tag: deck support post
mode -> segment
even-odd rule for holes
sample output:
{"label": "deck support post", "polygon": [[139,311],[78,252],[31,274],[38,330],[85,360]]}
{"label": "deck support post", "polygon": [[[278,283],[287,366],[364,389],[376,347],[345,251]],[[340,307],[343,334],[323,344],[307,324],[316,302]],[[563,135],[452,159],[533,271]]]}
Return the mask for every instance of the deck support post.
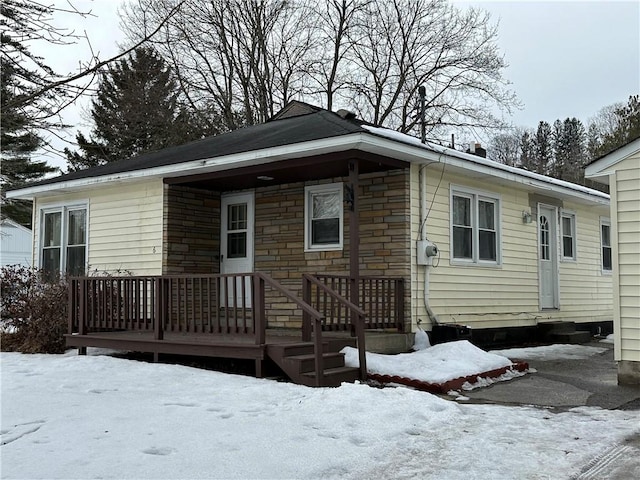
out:
{"label": "deck support post", "polygon": [[260,345],[265,344],[266,338],[266,321],[265,317],[266,313],[265,302],[265,280],[257,273],[253,273],[253,304],[255,344]]}
{"label": "deck support post", "polygon": [[[302,317],[302,341],[307,342],[311,341],[312,330],[311,321],[311,317],[309,313],[303,310]],[[303,274],[303,286],[302,293],[303,299],[307,304],[311,305],[311,283],[307,277]]]}
{"label": "deck support post", "polygon": [[[359,267],[359,246],[360,240],[358,191],[359,193],[359,164],[358,159],[350,159],[348,164],[349,170],[349,188],[350,198],[348,200],[350,204],[349,225],[349,246],[350,268],[349,278],[350,282],[350,296],[349,300],[356,306],[360,306],[359,297],[359,280],[360,276]],[[352,310],[351,317],[352,333],[358,319],[358,315]]]}
{"label": "deck support post", "polygon": [[[164,315],[165,303],[164,287],[162,278],[157,278],[154,280],[155,288],[154,324],[154,340],[163,340],[164,326]],[[156,361],[155,354],[154,355],[154,361]]]}
{"label": "deck support post", "polygon": [[255,374],[256,378],[263,378],[264,375],[263,370],[263,359],[256,359],[255,362]]}
{"label": "deck support post", "polygon": [[153,352],[153,363],[159,363],[159,353],[157,352]]}

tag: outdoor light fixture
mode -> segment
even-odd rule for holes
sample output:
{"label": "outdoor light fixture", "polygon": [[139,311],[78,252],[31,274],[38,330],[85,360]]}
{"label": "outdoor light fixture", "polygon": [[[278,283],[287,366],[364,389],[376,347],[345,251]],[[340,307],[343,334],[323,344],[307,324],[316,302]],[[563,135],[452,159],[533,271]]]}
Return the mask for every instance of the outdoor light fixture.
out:
{"label": "outdoor light fixture", "polygon": [[258,178],[256,179],[264,181],[269,181],[274,180],[274,177],[263,175],[261,175],[256,177]]}
{"label": "outdoor light fixture", "polygon": [[528,224],[532,223],[532,216],[530,212],[523,211],[522,214],[522,220],[524,224]]}

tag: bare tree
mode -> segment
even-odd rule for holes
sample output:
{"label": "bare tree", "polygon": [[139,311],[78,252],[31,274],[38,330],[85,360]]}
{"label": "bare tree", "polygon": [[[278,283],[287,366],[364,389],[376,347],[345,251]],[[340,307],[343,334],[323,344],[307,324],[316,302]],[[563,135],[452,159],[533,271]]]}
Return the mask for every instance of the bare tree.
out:
{"label": "bare tree", "polygon": [[[220,112],[228,129],[265,120],[292,99],[306,99],[331,109],[338,103],[357,112],[360,118],[408,133],[417,126],[417,90],[423,84],[427,90],[427,128],[431,133],[446,127],[494,127],[502,124],[493,114],[497,107],[507,111],[517,103],[502,74],[506,64],[496,48],[496,29],[488,13],[478,10],[461,11],[443,0],[319,0],[311,4],[303,0],[186,0],[181,12],[163,26],[162,35],[155,38],[155,47],[173,66],[185,95],[195,108]],[[176,0],[134,0],[126,9],[124,23],[130,39],[137,40],[175,5]]]}
{"label": "bare tree", "polygon": [[524,132],[522,129],[514,129],[508,132],[499,134],[493,137],[487,149],[488,155],[491,160],[511,166],[520,167],[522,158],[522,139]]}

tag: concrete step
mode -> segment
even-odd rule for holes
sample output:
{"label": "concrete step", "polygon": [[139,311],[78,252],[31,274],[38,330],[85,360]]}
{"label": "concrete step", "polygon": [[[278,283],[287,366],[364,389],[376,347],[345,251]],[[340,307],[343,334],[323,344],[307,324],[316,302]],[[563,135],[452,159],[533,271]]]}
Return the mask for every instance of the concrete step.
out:
{"label": "concrete step", "polygon": [[551,333],[568,333],[576,331],[576,326],[575,322],[569,321],[552,321],[548,322],[544,322],[538,323],[538,331],[541,335],[545,335]]}
{"label": "concrete step", "polygon": [[576,331],[572,332],[549,333],[545,339],[554,343],[573,344],[578,344],[587,343],[591,341],[591,334],[587,331]]}

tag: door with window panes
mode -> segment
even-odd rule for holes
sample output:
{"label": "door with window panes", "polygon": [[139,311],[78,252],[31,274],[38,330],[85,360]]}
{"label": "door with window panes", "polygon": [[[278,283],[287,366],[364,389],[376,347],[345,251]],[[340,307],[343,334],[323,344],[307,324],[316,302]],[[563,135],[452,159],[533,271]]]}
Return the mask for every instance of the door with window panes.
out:
{"label": "door with window panes", "polygon": [[[252,191],[243,193],[224,195],[221,200],[221,235],[220,270],[222,274],[245,273],[253,272],[254,242],[254,195]],[[246,278],[244,288],[244,300],[242,294],[243,290],[241,280],[235,280],[235,290],[233,280],[230,279],[223,283],[221,294],[221,305],[240,305],[251,306],[251,280]]]}
{"label": "door with window panes", "polygon": [[86,270],[86,242],[87,238],[86,227],[87,219],[85,207],[80,208],[63,208],[43,212],[42,230],[41,266],[44,270],[53,273],[66,273],[70,275],[83,275]]}
{"label": "door with window panes", "polygon": [[541,309],[557,309],[559,306],[559,293],[558,289],[559,281],[558,275],[557,230],[557,212],[556,207],[550,207],[542,205],[538,205],[538,239],[539,275],[539,287],[540,305]]}

